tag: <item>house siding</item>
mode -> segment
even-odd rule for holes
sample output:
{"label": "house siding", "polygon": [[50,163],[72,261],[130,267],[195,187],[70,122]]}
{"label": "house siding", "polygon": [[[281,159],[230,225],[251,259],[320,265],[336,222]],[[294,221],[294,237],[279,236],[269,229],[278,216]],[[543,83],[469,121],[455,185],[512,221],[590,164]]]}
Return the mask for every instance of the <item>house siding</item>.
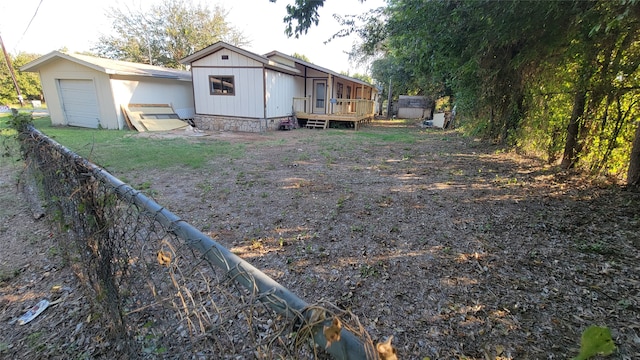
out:
{"label": "house siding", "polygon": [[296,76],[294,82],[295,80],[295,97],[305,97],[308,95],[305,91],[305,81],[304,77]]}
{"label": "house siding", "polygon": [[125,125],[124,117],[120,108],[120,104],[170,104],[179,116],[183,119],[188,119],[193,118],[194,112],[192,83],[189,81],[178,81],[166,79],[145,78],[143,81],[139,78],[123,76],[112,76],[111,80],[111,86],[113,97],[115,101],[114,105],[118,116],[118,121],[122,129]]}
{"label": "house siding", "polygon": [[314,69],[308,68],[307,68],[306,72],[307,80],[305,85],[306,89],[306,92],[307,96],[312,96],[314,90],[313,87],[313,80],[321,80],[323,79],[328,81],[329,77],[328,73],[318,71]]}
{"label": "house siding", "polygon": [[134,102],[155,103],[172,103],[175,109],[188,116],[193,115],[193,91],[189,74],[185,72],[139,64],[135,64],[77,54],[70,54],[54,51],[23,66],[20,70],[39,73],[45,98],[53,125],[69,125],[93,128],[119,129],[126,128],[120,105]]}
{"label": "house siding", "polygon": [[[196,125],[204,130],[235,131],[248,131],[255,132],[275,129],[279,128],[280,121],[289,117],[293,111],[293,98],[303,98],[307,101],[302,102],[307,110],[311,107],[315,84],[319,80],[326,81],[327,101],[324,109],[314,109],[321,113],[331,112],[332,106],[329,98],[336,97],[336,78],[345,85],[343,97],[355,99],[356,91],[360,91],[362,97],[371,96],[372,90],[363,90],[356,79],[350,80],[330,70],[275,52],[261,56],[222,42],[218,42],[185,58],[180,62],[191,66],[193,82],[196,113],[193,118]],[[211,75],[234,76],[235,95],[210,95],[209,79]],[[350,95],[346,94],[347,86],[351,91]],[[350,104],[355,109],[357,104]]]}
{"label": "house siding", "polygon": [[[233,116],[251,118],[264,118],[264,103],[263,68],[214,68],[206,67],[204,68],[192,68],[195,109],[196,114],[226,116]],[[235,95],[211,95],[209,88],[209,75],[230,75],[234,76]]]}
{"label": "house siding", "polygon": [[271,70],[267,70],[265,73],[265,79],[266,101],[267,106],[266,113],[266,118],[270,118],[287,116],[292,114],[293,97],[296,96],[296,81],[294,76]]}
{"label": "house siding", "polygon": [[[191,64],[192,68],[199,67],[263,67],[262,63],[261,63],[241,54],[235,52],[228,49],[222,49],[195,61]],[[224,56],[228,57],[228,59],[224,60]]]}
{"label": "house siding", "polygon": [[276,62],[286,65],[290,67],[296,67],[296,63],[293,61],[284,57],[277,55],[275,55],[268,58]]}
{"label": "house siding", "polygon": [[[264,94],[263,65],[252,59],[227,49],[222,49],[192,63],[192,76],[194,91],[195,113],[203,115],[209,115],[254,118],[264,118],[265,114],[264,103]],[[235,95],[211,95],[209,88],[209,75],[230,75],[234,76]]]}

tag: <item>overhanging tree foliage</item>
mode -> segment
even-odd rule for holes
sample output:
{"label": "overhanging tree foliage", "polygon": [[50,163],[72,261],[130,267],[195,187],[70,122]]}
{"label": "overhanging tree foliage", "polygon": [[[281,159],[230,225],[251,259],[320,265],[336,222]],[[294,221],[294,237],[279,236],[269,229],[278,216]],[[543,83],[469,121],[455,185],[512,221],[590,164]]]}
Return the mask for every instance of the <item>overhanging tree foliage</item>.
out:
{"label": "overhanging tree foliage", "polygon": [[162,2],[147,9],[111,8],[109,16],[113,21],[113,33],[101,36],[93,50],[100,56],[108,58],[177,68],[181,67],[179,60],[203,48],[221,40],[237,46],[245,45],[248,41],[243,34],[226,21],[227,11],[223,8],[216,5],[213,9],[201,4],[195,5],[189,0],[163,0]]}
{"label": "overhanging tree foliage", "polygon": [[389,51],[405,71],[415,75],[421,87],[450,92],[443,95],[455,95],[459,109],[483,121],[478,125],[486,136],[505,141],[511,133],[517,129],[525,111],[525,84],[537,72],[536,61],[552,51],[555,35],[560,32],[561,14],[565,12],[566,2],[550,2],[545,6],[531,2],[459,1],[409,1],[390,1],[388,27]]}
{"label": "overhanging tree foliage", "polygon": [[[390,0],[384,14],[387,21],[380,27],[372,27],[373,20],[365,20],[356,31],[346,21],[347,30],[361,35],[363,42],[356,50],[363,56],[384,56],[373,64],[373,77],[382,84],[395,78],[394,86],[398,91],[452,96],[466,120],[466,128],[486,137],[518,146],[521,150],[546,156],[550,162],[562,158],[561,165],[566,168],[577,166],[595,173],[623,174],[629,164],[640,164],[640,160],[632,158],[631,146],[637,128],[640,76],[638,69],[640,2],[636,0],[563,1],[559,2],[498,1]],[[633,179],[632,173],[639,165],[629,169],[628,179]]]}
{"label": "overhanging tree foliage", "polygon": [[[289,4],[286,6],[287,14],[283,20],[285,24],[285,34],[290,37],[299,38],[300,35],[306,34],[313,25],[318,25],[319,19],[318,9],[324,5],[324,0],[295,0],[293,5]],[[274,3],[278,0],[268,0]]]}
{"label": "overhanging tree foliage", "polygon": [[[42,89],[38,73],[16,71],[16,80],[23,96],[24,100],[42,100]],[[18,103],[17,94],[6,63],[3,59],[0,63],[0,104],[14,104]],[[15,56],[11,56],[11,61],[14,69],[18,69],[29,62],[40,57],[40,55],[20,52]]]}
{"label": "overhanging tree foliage", "polygon": [[[314,25],[318,25],[319,19],[318,9],[324,5],[324,0],[295,0],[295,5],[286,5],[287,13],[284,19],[286,25],[285,34],[290,37],[300,38],[299,36],[307,33],[309,28]],[[276,2],[276,0],[269,0],[272,2]],[[294,26],[294,22],[298,23]]]}
{"label": "overhanging tree foliage", "polygon": [[307,55],[301,54],[294,52],[291,56],[298,59],[299,59],[303,61],[310,62],[312,61],[306,56]]}

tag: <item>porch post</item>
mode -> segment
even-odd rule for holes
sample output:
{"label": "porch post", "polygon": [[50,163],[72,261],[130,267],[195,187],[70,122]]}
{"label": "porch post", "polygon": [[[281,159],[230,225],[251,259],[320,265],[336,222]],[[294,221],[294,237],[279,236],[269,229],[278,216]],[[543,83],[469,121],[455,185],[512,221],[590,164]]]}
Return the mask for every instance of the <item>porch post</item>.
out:
{"label": "porch post", "polygon": [[333,112],[333,105],[331,102],[331,100],[333,96],[333,78],[331,74],[328,74],[328,82],[327,86],[328,98],[326,102],[326,113],[328,114],[332,114]]}

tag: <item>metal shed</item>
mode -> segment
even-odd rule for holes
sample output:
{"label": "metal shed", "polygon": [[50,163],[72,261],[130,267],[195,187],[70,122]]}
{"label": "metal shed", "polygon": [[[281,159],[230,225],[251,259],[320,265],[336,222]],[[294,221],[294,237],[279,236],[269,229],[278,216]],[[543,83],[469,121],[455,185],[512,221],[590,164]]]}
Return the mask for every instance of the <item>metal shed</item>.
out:
{"label": "metal shed", "polygon": [[397,116],[400,118],[417,119],[432,118],[434,104],[432,100],[423,96],[416,96],[400,95],[398,102],[398,111]]}
{"label": "metal shed", "polygon": [[161,104],[171,104],[181,119],[193,118],[194,110],[191,76],[190,72],[143,64],[113,60],[90,56],[53,51],[21,67],[20,71],[39,72],[44,95],[53,124],[93,128],[122,129],[126,127],[121,105],[132,103]]}

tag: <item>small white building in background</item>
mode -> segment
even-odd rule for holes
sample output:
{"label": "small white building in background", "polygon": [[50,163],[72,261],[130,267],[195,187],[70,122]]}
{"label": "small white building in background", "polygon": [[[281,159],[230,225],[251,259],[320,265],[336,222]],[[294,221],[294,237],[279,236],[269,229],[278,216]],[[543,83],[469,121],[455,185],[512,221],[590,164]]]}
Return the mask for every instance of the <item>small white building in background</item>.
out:
{"label": "small white building in background", "polygon": [[193,90],[190,72],[143,64],[113,60],[78,54],[70,54],[54,51],[21,67],[20,71],[39,72],[44,95],[53,125],[65,125],[91,128],[122,129],[127,128],[121,105],[136,104],[170,104],[181,119],[192,119],[194,114]]}
{"label": "small white building in background", "polygon": [[397,112],[397,117],[403,119],[431,119],[432,111],[435,104],[426,97],[424,96],[418,96],[400,95],[397,104],[398,109]]}

